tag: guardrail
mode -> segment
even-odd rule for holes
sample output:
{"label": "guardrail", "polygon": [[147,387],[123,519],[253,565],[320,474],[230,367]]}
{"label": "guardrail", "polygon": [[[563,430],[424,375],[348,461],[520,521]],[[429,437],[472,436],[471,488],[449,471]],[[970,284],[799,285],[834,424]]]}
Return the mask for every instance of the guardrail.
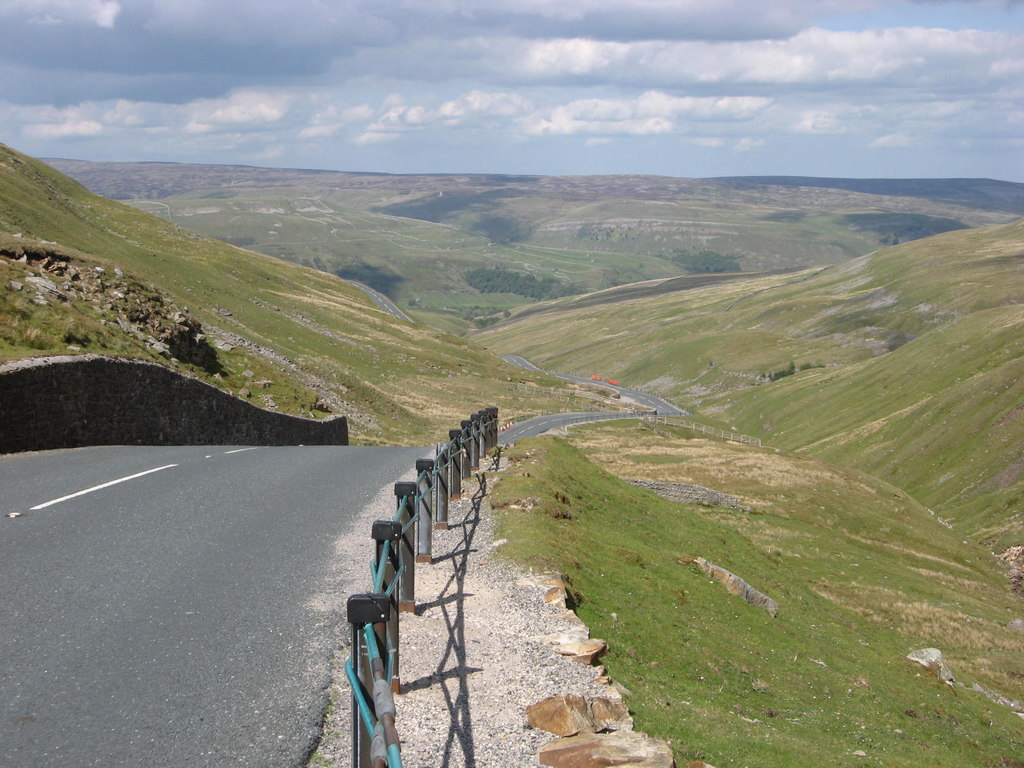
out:
{"label": "guardrail", "polygon": [[436,446],[434,459],[416,460],[416,481],[395,483],[396,511],[391,519],[374,521],[371,532],[375,552],[370,565],[371,591],[352,595],[347,600],[347,618],[351,628],[351,652],[344,671],[352,689],[352,768],[402,768],[394,694],[400,693],[400,613],[415,613],[415,564],[432,563],[432,531],[448,527],[448,502],[461,499],[463,481],[479,468],[481,459],[498,444],[498,408],[489,407],[460,422],[460,428],[448,431],[449,443]]}
{"label": "guardrail", "polygon": [[676,426],[685,428],[725,440],[761,447],[762,443],[760,438],[750,436],[709,426],[677,417],[657,416],[644,416],[644,422],[653,425],[663,424],[669,426]]}

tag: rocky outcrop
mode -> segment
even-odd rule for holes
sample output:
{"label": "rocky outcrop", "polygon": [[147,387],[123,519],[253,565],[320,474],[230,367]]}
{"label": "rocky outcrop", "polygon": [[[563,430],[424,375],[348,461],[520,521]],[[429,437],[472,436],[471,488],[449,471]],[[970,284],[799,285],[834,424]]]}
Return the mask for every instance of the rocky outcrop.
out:
{"label": "rocky outcrop", "polygon": [[587,733],[558,739],[542,747],[539,753],[539,760],[542,765],[558,768],[591,768],[595,766],[620,766],[624,768],[674,768],[675,762],[670,748],[665,742],[637,732],[614,732],[610,733]]}
{"label": "rocky outcrop", "polygon": [[741,498],[699,485],[683,483],[674,483],[639,480],[628,480],[631,484],[651,491],[669,500],[681,503],[733,508],[745,512],[750,512],[752,508],[743,504]]}
{"label": "rocky outcrop", "polygon": [[[590,768],[594,766],[634,766],[638,768],[672,768],[675,764],[670,747],[663,741],[633,731],[633,721],[622,698],[627,689],[611,681],[603,667],[596,667],[598,681],[607,693],[601,696],[582,696],[574,694],[561,694],[541,701],[527,708],[527,720],[532,727],[550,732],[562,738],[542,747],[538,755],[541,764],[563,768]],[[571,622],[570,629],[536,638],[542,642],[550,644],[557,653],[570,656],[580,662],[589,664],[607,649],[606,641],[589,638],[589,628],[566,605],[569,593],[562,576],[558,574],[530,574],[519,582],[543,590],[545,602],[563,610],[563,617]]]}
{"label": "rocky outcrop", "polygon": [[934,648],[926,648],[914,651],[907,655],[907,659],[917,663],[926,668],[941,681],[952,686],[955,682],[954,676],[945,661],[941,650]]}
{"label": "rocky outcrop", "polygon": [[693,559],[693,562],[712,578],[725,586],[729,592],[741,598],[746,602],[765,611],[774,618],[778,611],[778,605],[776,601],[754,588],[741,578],[703,558],[698,557]]}
{"label": "rocky outcrop", "polygon": [[259,408],[203,382],[154,363],[108,358],[96,354],[27,359],[0,365],[0,453],[100,445],[196,445],[200,444],[241,445],[347,445],[348,427],[345,417],[320,420],[303,419]]}
{"label": "rocky outcrop", "polygon": [[621,698],[597,697],[587,697],[570,694],[563,694],[550,697],[527,708],[527,720],[531,726],[562,737],[570,736],[583,732],[597,732],[619,730],[633,730],[633,720]]}

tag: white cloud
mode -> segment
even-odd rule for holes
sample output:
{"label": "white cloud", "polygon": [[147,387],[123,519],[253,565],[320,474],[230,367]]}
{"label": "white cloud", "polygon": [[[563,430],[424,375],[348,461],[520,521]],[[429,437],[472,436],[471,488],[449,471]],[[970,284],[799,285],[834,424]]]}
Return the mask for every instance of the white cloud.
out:
{"label": "white cloud", "polygon": [[756,138],[747,136],[740,139],[734,147],[734,152],[741,153],[750,152],[763,146],[767,143],[765,139],[761,138]]}
{"label": "white cloud", "polygon": [[686,131],[689,121],[734,121],[748,119],[771,104],[771,100],[763,97],[678,97],[658,91],[648,91],[633,99],[581,99],[540,111],[530,117],[526,125],[526,133],[533,135],[614,134],[633,135],[654,135]]}
{"label": "white cloud", "polygon": [[122,10],[121,3],[116,0],[5,0],[0,6],[0,15],[19,15],[31,24],[51,25],[74,24],[94,25],[101,28],[112,29]]}
{"label": "white cloud", "polygon": [[891,133],[877,138],[871,141],[868,146],[871,148],[900,148],[912,146],[914,142],[914,138],[904,133]]}
{"label": "white cloud", "polygon": [[[1024,38],[1010,33],[914,28],[855,31],[839,31],[811,28],[782,40],[726,41],[642,41],[627,43],[572,39],[503,42],[512,71],[524,78],[557,80],[570,76],[588,75],[590,79],[623,84],[640,82],[670,85],[695,84],[874,84],[901,78],[904,82],[954,85],[969,76],[972,80],[1007,79],[1024,70]],[[949,73],[959,74],[950,81]]]}
{"label": "white cloud", "polygon": [[200,100],[192,103],[189,107],[192,117],[185,129],[189,133],[203,133],[211,131],[217,126],[229,125],[234,126],[245,125],[256,126],[278,122],[287,114],[290,98],[288,94],[256,91],[239,91],[224,99]]}

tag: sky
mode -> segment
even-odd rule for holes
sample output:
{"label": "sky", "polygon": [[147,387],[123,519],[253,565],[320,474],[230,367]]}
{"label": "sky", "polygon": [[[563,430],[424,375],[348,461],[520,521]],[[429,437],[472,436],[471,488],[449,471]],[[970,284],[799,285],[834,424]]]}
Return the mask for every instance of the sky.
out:
{"label": "sky", "polygon": [[657,174],[673,176],[796,175],[840,177],[984,177],[1024,182],[1024,0],[0,0],[0,142],[34,156],[106,161],[173,161],[398,173]]}

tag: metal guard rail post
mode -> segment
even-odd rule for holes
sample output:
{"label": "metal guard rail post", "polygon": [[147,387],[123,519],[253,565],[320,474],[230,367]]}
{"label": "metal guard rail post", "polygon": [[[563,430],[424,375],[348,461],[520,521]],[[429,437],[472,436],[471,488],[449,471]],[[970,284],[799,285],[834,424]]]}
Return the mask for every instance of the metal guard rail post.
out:
{"label": "metal guard rail post", "polygon": [[346,615],[351,626],[351,654],[345,666],[345,675],[352,689],[352,768],[402,768],[394,695],[400,692],[400,612],[415,612],[415,563],[432,563],[432,529],[447,529],[448,501],[461,498],[462,480],[479,467],[480,458],[498,445],[498,408],[488,407],[462,422],[460,430],[449,430],[449,443],[437,446],[435,459],[417,459],[415,482],[395,482],[396,509],[392,520],[375,520],[370,534],[375,543],[374,558],[370,565],[372,592],[349,596]]}

